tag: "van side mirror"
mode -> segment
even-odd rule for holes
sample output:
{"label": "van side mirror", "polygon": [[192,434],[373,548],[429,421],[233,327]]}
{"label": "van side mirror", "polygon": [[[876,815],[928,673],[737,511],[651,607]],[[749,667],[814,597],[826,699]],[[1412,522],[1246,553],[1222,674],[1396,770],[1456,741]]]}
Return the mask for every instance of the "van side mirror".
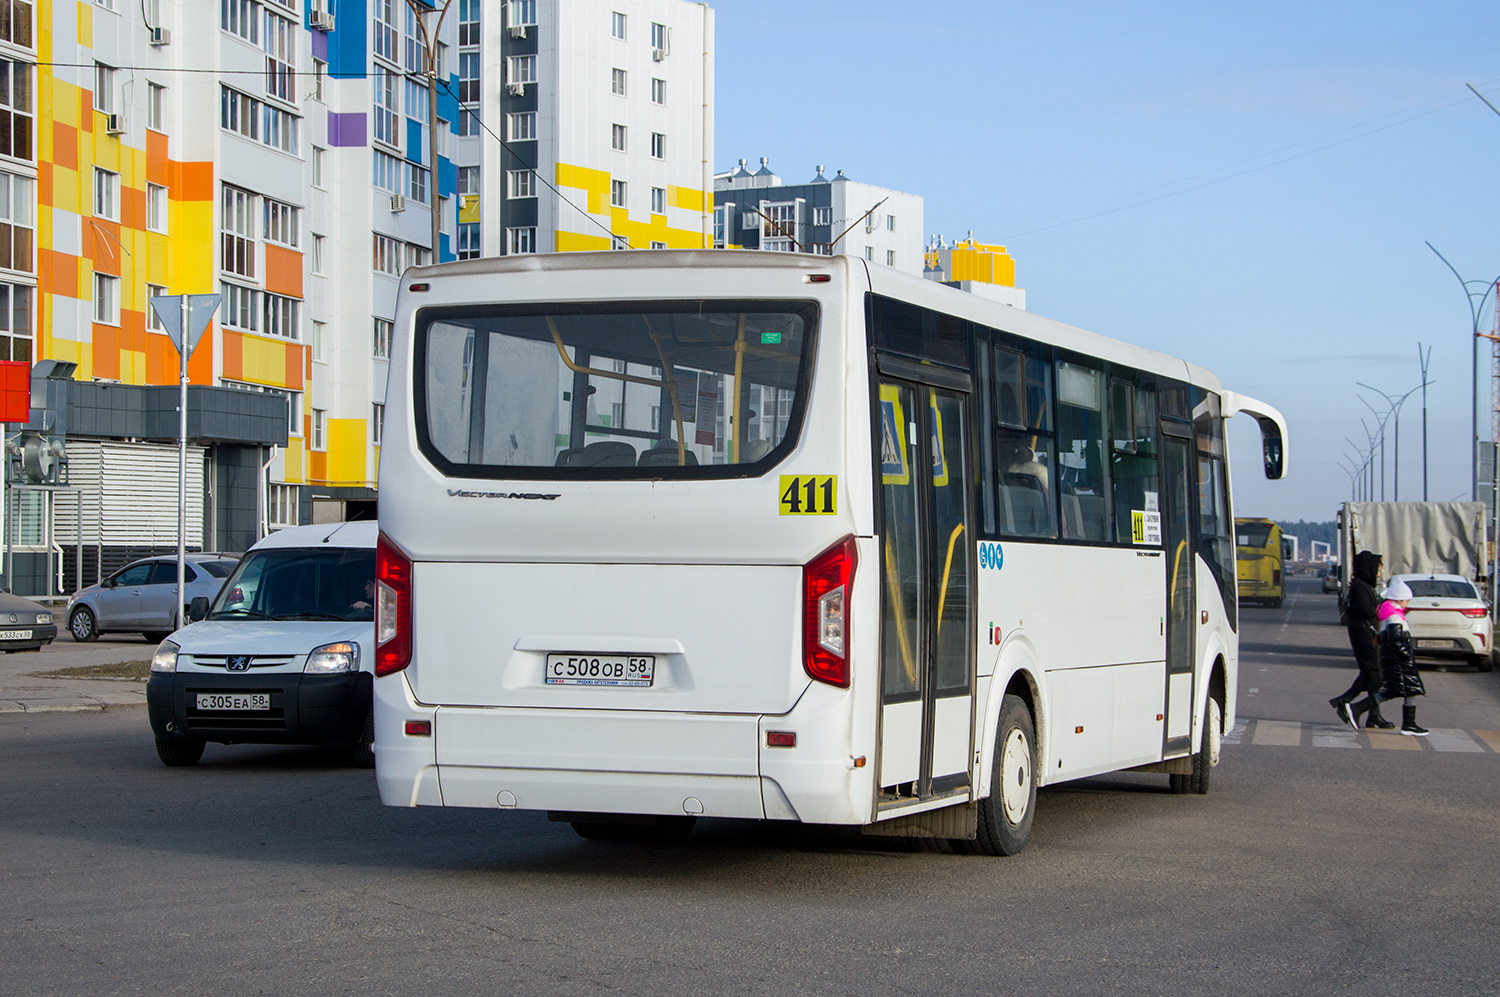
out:
{"label": "van side mirror", "polygon": [[190,601],[188,614],[190,622],[196,622],[204,620],[207,616],[209,611],[209,599],[205,596],[196,596]]}

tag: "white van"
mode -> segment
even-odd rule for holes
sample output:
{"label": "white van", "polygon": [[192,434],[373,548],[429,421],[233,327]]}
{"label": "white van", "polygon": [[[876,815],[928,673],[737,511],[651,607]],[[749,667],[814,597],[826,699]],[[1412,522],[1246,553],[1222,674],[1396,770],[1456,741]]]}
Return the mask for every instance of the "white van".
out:
{"label": "white van", "polygon": [[210,606],[205,598],[194,599],[189,615],[194,621],[161,643],[152,659],[148,688],[148,710],[160,760],[168,766],[191,766],[201,758],[206,743],[348,744],[357,765],[373,766],[371,706],[376,525],[375,521],[304,526],[275,532],[251,547]]}

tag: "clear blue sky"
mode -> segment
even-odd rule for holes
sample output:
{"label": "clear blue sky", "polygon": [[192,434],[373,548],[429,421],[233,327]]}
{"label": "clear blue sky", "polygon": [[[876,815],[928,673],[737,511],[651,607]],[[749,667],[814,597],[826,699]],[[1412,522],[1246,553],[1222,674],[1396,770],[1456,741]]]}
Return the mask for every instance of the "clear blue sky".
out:
{"label": "clear blue sky", "polygon": [[[1423,243],[1428,239],[1470,280],[1500,276],[1500,118],[1464,88],[1470,82],[1500,107],[1500,3],[1488,2],[1045,3],[720,1],[716,9],[716,168],[763,156],[790,182],[806,180],[819,162],[856,179],[923,195],[927,231],[1006,244],[1032,311],[1192,360],[1218,373],[1226,385],[1278,405],[1291,422],[1293,471],[1288,481],[1266,482],[1259,473],[1257,432],[1245,417],[1232,433],[1237,514],[1326,521],[1349,495],[1349,478],[1336,465],[1349,437],[1365,442],[1356,380],[1397,394],[1421,383],[1416,342],[1432,344],[1429,426],[1430,498],[1469,497],[1470,318],[1459,283]],[[1421,498],[1420,392],[1402,414],[1402,499]],[[1489,403],[1489,345],[1481,355],[1481,407]],[[1393,441],[1388,433],[1387,498],[1394,498]]]}

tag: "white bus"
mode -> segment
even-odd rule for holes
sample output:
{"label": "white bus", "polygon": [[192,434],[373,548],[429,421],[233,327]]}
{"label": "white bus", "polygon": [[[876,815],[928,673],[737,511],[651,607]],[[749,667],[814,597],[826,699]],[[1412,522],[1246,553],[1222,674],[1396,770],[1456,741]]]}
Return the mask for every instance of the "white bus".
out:
{"label": "white bus", "polygon": [[542,810],[590,838],[683,833],[699,815],[864,826],[867,832],[951,839],[976,852],[1011,855],[1027,841],[1038,787],[1123,768],[1165,773],[1177,791],[1207,791],[1222,732],[1235,718],[1237,647],[1235,551],[1223,420],[1245,410],[1261,424],[1267,476],[1280,478],[1286,458],[1285,422],[1273,408],[1221,389],[1215,376],[1190,364],[847,257],[727,251],[651,252],[497,257],[407,271],[400,292],[380,474],[375,737],[379,790],[386,805]]}

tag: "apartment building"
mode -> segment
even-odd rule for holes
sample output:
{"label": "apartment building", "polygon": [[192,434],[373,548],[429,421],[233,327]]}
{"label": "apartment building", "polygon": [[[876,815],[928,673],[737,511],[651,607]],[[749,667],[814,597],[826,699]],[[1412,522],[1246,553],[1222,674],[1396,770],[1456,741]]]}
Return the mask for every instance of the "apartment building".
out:
{"label": "apartment building", "polygon": [[558,251],[707,247],[711,238],[711,158],[713,139],[713,12],[707,5],[679,0],[511,0],[499,5],[459,0],[459,88],[463,99],[457,144],[460,166],[459,257]]}
{"label": "apartment building", "polygon": [[[163,546],[160,502],[106,516],[104,493],[123,486],[107,469],[129,461],[139,488],[176,474],[176,454],[158,409],[174,410],[179,358],[148,302],[155,295],[220,293],[220,307],[189,365],[194,466],[189,499],[204,510],[191,545],[240,550],[269,528],[373,513],[397,281],[405,266],[456,257],[459,19],[449,15],[435,35],[440,9],[387,0],[172,0],[0,0],[0,56],[8,85],[0,102],[0,194],[10,215],[0,226],[0,344],[9,358],[57,361],[75,380],[66,393],[69,484],[38,505],[36,543],[95,547],[94,572],[115,548]],[[429,58],[436,63],[436,86],[425,84]],[[276,412],[278,431],[267,431],[266,412]],[[169,539],[175,543],[175,490]]]}
{"label": "apartment building", "polygon": [[714,175],[714,247],[851,255],[918,275],[924,268],[923,198],[916,195],[851,180],[840,170],[830,179],[820,164],[813,178],[802,184],[787,184],[769,166],[767,158],[761,158],[759,171],[751,172],[743,158],[735,169]]}

